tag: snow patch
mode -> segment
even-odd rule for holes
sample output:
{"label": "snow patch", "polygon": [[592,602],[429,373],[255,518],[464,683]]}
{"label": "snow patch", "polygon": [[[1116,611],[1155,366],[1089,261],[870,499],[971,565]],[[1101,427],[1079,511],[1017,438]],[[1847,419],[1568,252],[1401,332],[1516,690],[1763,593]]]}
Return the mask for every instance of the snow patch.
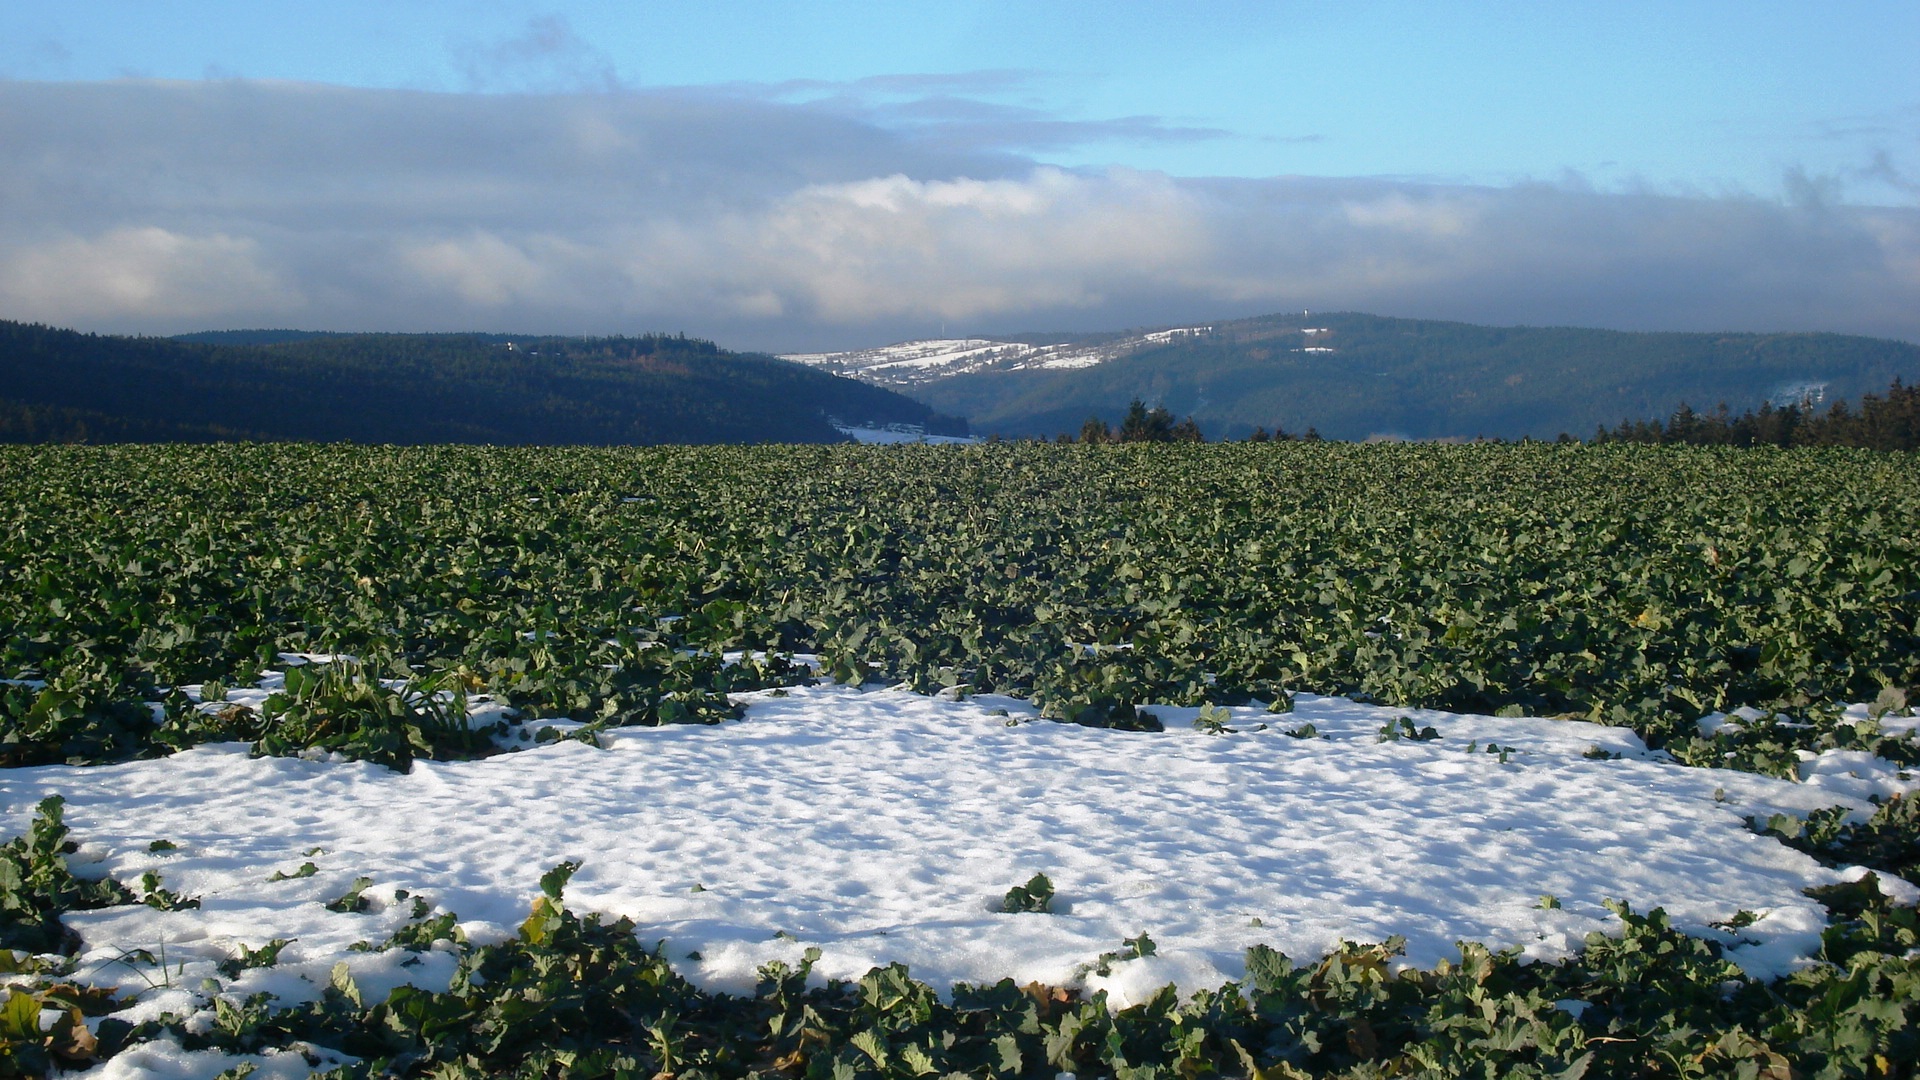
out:
{"label": "snow patch", "polygon": [[[1255,943],[1311,960],[1346,940],[1407,939],[1406,962],[1426,967],[1453,955],[1455,941],[1519,947],[1529,958],[1555,959],[1618,927],[1606,901],[1664,909],[1691,934],[1748,910],[1732,957],[1757,976],[1809,963],[1826,915],[1802,889],[1848,879],[1743,824],[1746,815],[1805,814],[1835,803],[1870,812],[1865,795],[1920,786],[1875,764],[1835,754],[1808,762],[1808,782],[1685,767],[1651,751],[1631,732],[1598,724],[1388,708],[1302,694],[1282,716],[1253,707],[1225,710],[1234,734],[1193,729],[1198,708],[1154,707],[1165,733],[1125,733],[1035,721],[1030,703],[992,696],[955,700],[881,688],[822,685],[742,695],[746,718],[719,726],[618,729],[600,735],[605,749],[569,740],[472,762],[417,762],[409,774],[367,764],[250,757],[240,744],[197,747],[162,760],[12,770],[0,795],[0,827],[20,831],[40,798],[65,795],[68,819],[97,870],[134,881],[150,869],[200,909],[74,912],[83,977],[141,995],[136,1013],[207,1007],[200,993],[157,986],[163,977],[132,950],[164,956],[171,987],[197,987],[242,946],[296,938],[281,964],[237,979],[230,992],[263,990],[291,1000],[317,992],[333,963],[345,958],[374,997],[404,983],[443,989],[450,956],[351,953],[353,942],[382,940],[412,917],[414,899],[459,914],[473,939],[512,935],[545,870],[564,859],[583,863],[566,894],[574,909],[630,916],[696,985],[750,992],[761,964],[821,949],[820,977],[853,978],[895,960],[938,988],[999,978],[1105,987],[1117,1006],[1172,980],[1187,991],[1244,975],[1244,951]],[[1055,882],[1056,914],[1002,914],[998,899],[1038,871]],[[1159,947],[1092,975],[1100,957],[1147,933]],[[362,914],[327,910],[361,876],[372,878]],[[1382,731],[1432,727],[1439,738],[1383,740]],[[187,1060],[154,1059],[153,1069],[188,1069]]]}
{"label": "snow patch", "polygon": [[837,423],[833,425],[837,430],[862,444],[896,445],[902,444],[953,445],[972,445],[983,441],[975,437],[928,434],[922,426],[898,424],[877,427],[843,425]]}
{"label": "snow patch", "polygon": [[1091,344],[1070,343],[1042,345],[977,338],[917,340],[874,349],[829,353],[785,354],[781,358],[888,386],[914,385],[986,370],[1074,369],[1094,366],[1143,349],[1213,332],[1211,325],[1162,330]]}

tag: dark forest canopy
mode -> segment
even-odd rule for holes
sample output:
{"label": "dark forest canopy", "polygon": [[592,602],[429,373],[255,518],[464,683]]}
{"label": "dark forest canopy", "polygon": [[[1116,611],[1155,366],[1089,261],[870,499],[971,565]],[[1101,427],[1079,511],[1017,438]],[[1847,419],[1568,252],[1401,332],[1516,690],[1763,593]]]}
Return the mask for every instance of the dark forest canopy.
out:
{"label": "dark forest canopy", "polygon": [[455,334],[317,334],[281,331],[213,332],[184,340],[96,335],[0,320],[0,442],[186,442],[277,440],[405,444],[594,445],[843,441],[834,425],[919,425],[934,433],[965,434],[965,425],[893,392],[762,355],[730,353],[707,341],[664,335],[596,338]]}

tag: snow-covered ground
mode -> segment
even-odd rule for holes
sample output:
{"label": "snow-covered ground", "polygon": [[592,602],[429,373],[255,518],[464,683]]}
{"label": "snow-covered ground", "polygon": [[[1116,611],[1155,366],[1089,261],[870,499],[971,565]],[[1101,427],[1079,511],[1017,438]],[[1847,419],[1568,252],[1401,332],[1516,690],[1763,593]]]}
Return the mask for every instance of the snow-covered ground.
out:
{"label": "snow-covered ground", "polygon": [[[1158,708],[1165,733],[1129,733],[1038,722],[1023,701],[987,696],[956,702],[892,689],[824,685],[749,695],[746,719],[718,726],[620,730],[604,735],[605,749],[564,741],[470,763],[417,762],[410,775],[356,762],[250,757],[239,743],[113,766],[24,768],[0,774],[0,835],[18,834],[45,795],[65,796],[80,869],[136,882],[149,869],[202,907],[170,913],[137,906],[67,916],[85,940],[81,976],[141,994],[132,1019],[203,1006],[192,990],[241,947],[292,937],[277,966],[246,971],[225,992],[312,997],[342,959],[374,996],[404,981],[444,989],[453,957],[349,952],[353,942],[381,940],[406,921],[415,896],[460,915],[475,940],[502,939],[523,918],[542,871],[566,859],[582,863],[567,892],[570,907],[631,916],[699,986],[750,991],[760,964],[821,948],[820,976],[850,978],[896,960],[936,987],[1004,977],[1107,989],[1121,1005],[1171,981],[1192,990],[1240,977],[1245,948],[1259,942],[1312,959],[1340,941],[1407,937],[1407,961],[1427,967],[1468,939],[1555,959],[1616,924],[1604,901],[1666,907],[1680,928],[1729,942],[1733,959],[1758,975],[1788,971],[1816,949],[1825,912],[1801,890],[1848,877],[1745,827],[1743,816],[1851,805],[1920,785],[1882,760],[1846,754],[1807,762],[1802,782],[1673,765],[1625,730],[1575,722],[1393,709],[1302,695],[1293,714],[1230,709],[1233,733],[1210,735],[1191,728],[1197,709]],[[1058,890],[1053,914],[1001,914],[1002,895],[1042,872]],[[1085,972],[1094,959],[1144,931],[1159,953],[1116,965],[1106,979]],[[374,911],[340,915],[323,907],[366,875]],[[1404,716],[1437,739],[1382,741],[1381,727]],[[159,1047],[105,1068],[160,1067],[175,1050]],[[1760,918],[1731,935],[1710,926],[1745,909]],[[166,970],[128,958],[138,948],[165,959]],[[1893,881],[1889,890],[1910,902],[1920,891]],[[1321,738],[1288,736],[1309,723]]]}
{"label": "snow-covered ground", "polygon": [[1170,329],[1106,340],[1096,344],[1073,343],[1042,345],[975,338],[917,340],[874,349],[832,353],[786,354],[783,359],[819,367],[881,385],[899,386],[920,384],[952,376],[993,369],[1015,370],[1080,368],[1094,366],[1145,348],[1212,331],[1209,326]]}
{"label": "snow-covered ground", "polygon": [[910,384],[987,368],[1031,355],[1037,347],[1022,343],[1000,342],[987,339],[929,339],[902,343],[874,349],[832,353],[782,355],[782,359],[815,366],[885,384]]}
{"label": "snow-covered ground", "polygon": [[873,445],[887,445],[908,443],[942,445],[969,445],[979,443],[980,439],[970,436],[929,435],[923,428],[910,425],[891,425],[884,427],[854,426],[835,424],[835,428],[859,443]]}

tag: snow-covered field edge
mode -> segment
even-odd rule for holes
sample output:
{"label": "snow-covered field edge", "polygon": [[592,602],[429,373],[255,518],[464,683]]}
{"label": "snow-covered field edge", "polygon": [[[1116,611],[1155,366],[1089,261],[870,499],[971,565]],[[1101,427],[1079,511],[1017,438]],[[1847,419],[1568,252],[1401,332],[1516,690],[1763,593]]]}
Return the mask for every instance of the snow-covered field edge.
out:
{"label": "snow-covered field edge", "polygon": [[[548,866],[577,861],[569,905],[633,918],[689,981],[712,991],[750,992],[763,965],[819,949],[815,978],[852,979],[896,961],[937,989],[1004,978],[1104,992],[1116,1007],[1142,1000],[1167,983],[1190,991],[1240,979],[1253,944],[1312,959],[1348,940],[1406,939],[1403,963],[1430,968],[1470,940],[1552,962],[1619,924],[1609,902],[1667,910],[1682,931],[1716,941],[1753,977],[1772,978],[1813,962],[1827,914],[1803,889],[1861,878],[1861,868],[1829,868],[1748,828],[1747,818],[1841,806],[1862,819],[1879,799],[1920,786],[1891,761],[1836,750],[1809,758],[1796,781],[1676,765],[1627,730],[1571,721],[1461,715],[1299,695],[1291,713],[1208,709],[1153,707],[1167,732],[1131,733],[1043,723],[1024,701],[982,695],[960,701],[874,686],[818,685],[740,695],[746,718],[719,726],[622,729],[600,734],[601,749],[565,739],[474,762],[417,762],[408,775],[353,761],[250,757],[244,744],[210,744],[151,762],[10,770],[0,790],[0,833],[21,833],[41,798],[64,797],[82,872],[134,882],[151,872],[198,909],[115,908],[66,917],[85,942],[69,977],[127,994],[129,1022],[171,1014],[210,1025],[219,1005],[262,993],[293,1003],[320,995],[342,963],[370,1001],[403,984],[443,991],[456,965],[452,949],[355,951],[356,943],[382,941],[420,912],[456,912],[474,943],[511,938]],[[109,1061],[101,1075],[211,1075],[235,1061],[157,1046]],[[1057,898],[1049,915],[1001,912],[1002,895],[1038,872],[1049,876]],[[222,976],[221,962],[285,938],[278,963]],[[1157,950],[1099,968],[1098,959],[1145,933]],[[364,911],[329,909],[363,879]],[[1881,875],[1894,899],[1913,904],[1920,889]],[[281,1055],[269,1069],[300,1075],[313,1063]],[[501,720],[498,704],[476,702],[476,724]],[[271,681],[229,697],[267,694]]]}

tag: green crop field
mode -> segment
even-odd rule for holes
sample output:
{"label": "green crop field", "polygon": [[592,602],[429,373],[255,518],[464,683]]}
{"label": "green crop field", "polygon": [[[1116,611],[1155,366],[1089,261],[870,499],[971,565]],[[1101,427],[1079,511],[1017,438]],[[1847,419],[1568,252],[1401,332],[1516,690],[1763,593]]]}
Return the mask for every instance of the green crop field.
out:
{"label": "green crop field", "polygon": [[[256,447],[7,448],[0,452],[0,601],[7,613],[0,668],[68,691],[94,718],[34,735],[11,730],[2,752],[10,763],[142,752],[140,720],[167,685],[240,679],[285,650],[347,652],[400,673],[451,672],[518,705],[616,725],[709,716],[723,693],[787,668],[721,669],[715,654],[740,649],[817,653],[833,674],[1030,696],[1057,718],[1095,725],[1133,725],[1138,703],[1236,702],[1307,691],[1462,710],[1566,714],[1630,726],[1660,745],[1684,742],[1700,714],[1743,705],[1789,709],[1859,699],[1920,681],[1920,467],[1909,454],[1736,452],[1621,446],[1327,446],[529,449]],[[6,714],[14,724],[26,697],[14,690]]]}
{"label": "green crop field", "polygon": [[[491,752],[448,703],[482,692],[525,714],[586,721],[577,739],[620,726],[720,722],[738,713],[728,694],[806,682],[811,657],[836,680],[1028,697],[1051,719],[1097,727],[1157,730],[1150,706],[1268,703],[1279,713],[1296,692],[1499,715],[1561,716],[1629,727],[1679,761],[1792,777],[1804,751],[1857,750],[1920,765],[1920,744],[1842,717],[1845,702],[1899,703],[1920,678],[1920,460],[1908,454],[1529,444],[1444,446],[1287,443],[1248,445],[515,449],[300,446],[0,447],[0,767],[97,763],[163,755],[200,742],[247,739],[259,754],[322,749],[390,764]],[[560,872],[516,942],[468,950],[454,990],[363,1005],[350,983],[306,1011],[234,1013],[228,1050],[331,1037],[402,1075],[860,1075],[1424,1075],[1911,1076],[1920,1045],[1916,915],[1865,887],[1835,897],[1826,963],[1773,985],[1742,980],[1711,946],[1640,913],[1566,965],[1530,965],[1480,949],[1449,970],[1399,973],[1362,946],[1296,968],[1278,955],[1250,956],[1244,994],[1171,995],[1117,1014],[1045,989],[975,988],[943,1000],[897,971],[851,986],[806,989],[803,970],[770,970],[753,1000],[700,995],[633,940],[631,925],[578,918],[564,907]],[[50,928],[62,906],[129,901],[61,883],[58,807],[0,860],[9,918]],[[1767,823],[1783,839],[1826,856],[1912,873],[1917,821],[1906,798],[1863,826],[1831,817]],[[294,677],[261,710],[199,708],[177,686],[244,686],[288,651],[357,658]],[[14,994],[0,1023],[0,1077],[46,1058],[21,1009],[92,1009],[81,990],[45,983]],[[1552,1006],[1574,997],[1621,1002],[1601,1031]],[[1765,716],[1703,733],[1701,715],[1748,705]],[[423,920],[416,945],[451,932]],[[150,882],[147,903],[179,901]]]}

